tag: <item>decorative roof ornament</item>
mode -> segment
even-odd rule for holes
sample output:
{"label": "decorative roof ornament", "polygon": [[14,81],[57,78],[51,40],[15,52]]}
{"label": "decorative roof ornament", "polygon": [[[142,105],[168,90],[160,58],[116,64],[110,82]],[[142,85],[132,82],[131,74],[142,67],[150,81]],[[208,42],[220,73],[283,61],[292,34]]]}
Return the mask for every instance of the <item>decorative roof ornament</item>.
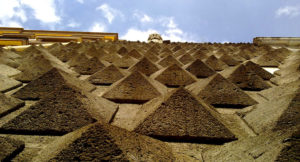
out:
{"label": "decorative roof ornament", "polygon": [[157,43],[163,43],[163,40],[160,34],[156,33],[153,33],[149,35],[148,39],[148,43],[152,42]]}

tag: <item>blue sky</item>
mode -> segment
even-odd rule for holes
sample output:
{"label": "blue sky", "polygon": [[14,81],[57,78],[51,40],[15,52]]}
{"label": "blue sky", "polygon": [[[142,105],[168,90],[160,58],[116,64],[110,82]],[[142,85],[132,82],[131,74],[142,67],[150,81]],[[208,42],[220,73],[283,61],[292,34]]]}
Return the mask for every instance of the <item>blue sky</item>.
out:
{"label": "blue sky", "polygon": [[118,32],[120,39],[135,40],[145,41],[150,33],[156,32],[161,34],[164,39],[170,39],[171,41],[216,42],[252,42],[253,37],[262,36],[300,36],[300,0],[172,0],[174,1],[166,0],[0,0],[0,26],[23,27],[26,29],[49,30],[95,31],[96,32]]}

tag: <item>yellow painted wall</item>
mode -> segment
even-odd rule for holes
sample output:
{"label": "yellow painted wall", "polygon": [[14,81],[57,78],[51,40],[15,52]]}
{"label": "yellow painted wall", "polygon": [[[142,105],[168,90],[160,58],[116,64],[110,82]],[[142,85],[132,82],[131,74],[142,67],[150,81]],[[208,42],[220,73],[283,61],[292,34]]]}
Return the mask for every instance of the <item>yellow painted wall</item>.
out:
{"label": "yellow painted wall", "polygon": [[105,41],[106,40],[110,39],[108,40],[113,40],[114,41],[115,40],[115,36],[104,36]]}
{"label": "yellow painted wall", "polygon": [[53,36],[66,37],[70,37],[73,35],[68,34],[70,35],[66,34],[35,34],[35,36]]}
{"label": "yellow painted wall", "polygon": [[6,45],[4,46],[13,45],[23,45],[23,41],[13,40],[0,40],[0,45]]}
{"label": "yellow painted wall", "polygon": [[16,33],[16,34],[21,32],[15,31],[0,31],[0,34],[7,33]]}

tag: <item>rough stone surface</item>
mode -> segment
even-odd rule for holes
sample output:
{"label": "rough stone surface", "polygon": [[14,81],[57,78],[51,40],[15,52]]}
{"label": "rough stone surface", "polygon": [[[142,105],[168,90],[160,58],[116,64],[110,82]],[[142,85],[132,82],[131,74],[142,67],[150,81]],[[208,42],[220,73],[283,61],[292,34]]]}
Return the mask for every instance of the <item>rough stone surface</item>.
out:
{"label": "rough stone surface", "polygon": [[154,52],[149,50],[150,51],[148,51],[143,55],[153,62],[157,62],[159,59],[158,55],[157,57],[156,54]]}
{"label": "rough stone surface", "polygon": [[288,162],[295,161],[295,162],[300,160],[300,130],[298,127],[298,131],[293,134],[289,140],[288,144],[283,148],[276,160],[276,162]]}
{"label": "rough stone surface", "polygon": [[274,129],[275,130],[282,130],[286,128],[288,128],[300,126],[300,87],[291,101],[288,107],[283,113],[278,120],[276,125]]}
{"label": "rough stone surface", "polygon": [[157,63],[163,67],[167,67],[173,65],[173,64],[177,64],[178,66],[182,66],[182,64],[171,55],[169,55],[167,56]]}
{"label": "rough stone surface", "polygon": [[195,82],[195,79],[186,71],[180,67],[176,64],[172,64],[174,65],[170,66],[162,71],[155,79],[168,87],[176,87],[188,85]]}
{"label": "rough stone surface", "polygon": [[205,63],[212,68],[217,71],[221,71],[228,67],[228,65],[219,59],[217,58],[213,55],[212,55],[206,59]]}
{"label": "rough stone surface", "polygon": [[18,87],[22,86],[22,83],[18,81],[8,77],[0,74],[0,92],[4,93],[5,92],[9,91]]}
{"label": "rough stone surface", "polygon": [[250,60],[257,64],[261,66],[268,67],[277,67],[281,64],[279,62],[275,60],[271,57],[270,56],[265,54],[266,55],[262,55],[252,59]]}
{"label": "rough stone surface", "polygon": [[216,73],[213,69],[201,61],[201,60],[198,59],[196,60],[187,67],[186,70],[188,71],[194,75],[198,78],[205,78],[210,76]]}
{"label": "rough stone surface", "polygon": [[235,57],[231,57],[231,56],[227,54],[223,54],[220,58],[220,60],[227,64],[227,65],[232,66],[238,65],[240,63],[238,61],[233,58]]}
{"label": "rough stone surface", "polygon": [[161,95],[154,86],[149,81],[146,77],[139,72],[137,70],[125,78],[118,82],[109,90],[103,95],[103,97],[116,102],[137,103],[143,103],[148,101],[160,95]]}
{"label": "rough stone surface", "polygon": [[[18,140],[24,141],[25,147],[23,151],[13,156],[10,161],[79,161],[114,161],[250,161],[299,161],[299,139],[294,133],[299,131],[299,112],[300,58],[299,49],[293,47],[283,48],[273,46],[247,43],[198,43],[165,41],[161,44],[121,40],[122,41],[106,41],[98,40],[94,42],[84,41],[80,43],[57,43],[50,45],[29,46],[24,51],[24,47],[10,47],[0,48],[0,73],[10,78],[29,83],[24,83],[24,87],[12,88],[0,96],[0,107],[6,109],[0,113],[0,136]],[[215,57],[227,64],[225,69],[217,72],[222,75],[213,74],[202,76],[206,68],[196,66],[192,68],[193,61],[198,59],[204,62],[209,57]],[[77,65],[85,68],[89,72],[94,70],[103,84],[96,86],[91,85],[87,78],[93,78],[87,73],[80,76],[75,70]],[[168,68],[161,66],[158,62],[168,58],[181,64],[163,76],[163,83],[156,80]],[[152,137],[148,137],[125,131],[119,128],[133,131],[143,124],[143,130]],[[122,98],[113,102],[101,97],[114,89],[114,95]],[[264,66],[274,66],[279,69],[271,76],[263,70]],[[91,59],[99,60],[103,67],[97,70],[90,63]],[[14,98],[16,94],[27,99],[35,99],[25,101],[25,106],[19,107],[18,103],[24,104],[24,102]],[[173,88],[181,85],[190,92],[177,91]],[[132,73],[139,73],[140,77],[125,80]],[[22,72],[15,75],[11,75],[15,69]],[[0,87],[7,86],[10,82],[5,82]],[[108,123],[118,127],[112,127],[102,123]],[[117,71],[113,68],[114,64],[118,64]],[[191,77],[191,84],[185,76]],[[268,88],[263,90],[265,83]],[[134,61],[128,63],[126,59]],[[251,64],[250,60],[258,64]],[[122,72],[123,79],[118,72]],[[191,71],[186,70],[191,66]],[[153,137],[165,142],[153,139]],[[152,116],[151,120],[147,118]]]}
{"label": "rough stone surface", "polygon": [[126,55],[122,57],[121,58],[114,61],[113,64],[118,67],[123,69],[127,69],[133,65],[137,62],[137,60],[132,58],[131,56],[127,55]]}
{"label": "rough stone surface", "polygon": [[53,68],[40,77],[30,82],[30,83],[23,87],[12,95],[13,96],[17,98],[24,99],[36,100],[44,97],[63,86],[69,84],[85,90],[87,91],[91,91],[96,88],[95,87],[87,82],[78,80],[78,79],[71,75],[61,71],[55,68]]}
{"label": "rough stone surface", "polygon": [[133,131],[157,138],[166,140],[183,141],[189,141],[201,143],[202,142],[212,142],[214,143],[230,141],[235,139],[235,137],[218,119],[218,114],[214,112],[204,103],[200,101],[183,88],[179,88],[169,97],[151,114]]}
{"label": "rough stone surface", "polygon": [[141,59],[142,57],[142,56],[136,49],[132,49],[128,54],[130,56],[137,59]]}
{"label": "rough stone surface", "polygon": [[38,157],[32,161],[174,161],[175,159],[170,148],[162,142],[131,132],[129,132],[123,129],[112,126],[101,124],[103,123],[98,123],[87,126],[67,135],[56,141],[55,141],[42,151]]}
{"label": "rough stone surface", "polygon": [[97,72],[90,76],[88,79],[89,82],[95,85],[110,85],[124,77],[124,75],[117,67],[112,64],[112,65],[109,66],[105,68],[104,69]]}
{"label": "rough stone surface", "polygon": [[13,119],[6,123],[0,128],[0,132],[13,133],[29,134],[44,135],[61,135],[75,130],[81,127],[94,122],[97,120],[110,121],[112,117],[116,110],[116,107],[110,102],[111,106],[107,106],[107,103],[102,103],[100,99],[93,98],[77,90],[73,87],[63,86],[62,87],[41,100],[29,108]]}
{"label": "rough stone surface", "polygon": [[204,84],[199,87],[195,87],[193,88],[196,92],[197,90],[197,95],[204,100],[216,107],[231,108],[241,108],[256,104],[258,103],[248,95],[242,90],[238,87],[229,81],[227,80],[219,74],[217,74],[209,78],[205,81],[206,83],[201,83],[200,81],[200,84]]}
{"label": "rough stone surface", "polygon": [[142,59],[128,70],[132,72],[134,71],[138,71],[146,75],[147,76],[149,76],[159,70],[159,68],[153,63],[148,59],[145,57]]}
{"label": "rough stone surface", "polygon": [[74,70],[80,74],[85,75],[89,75],[93,74],[98,71],[104,68],[106,66],[102,63],[101,63],[97,57],[94,57],[90,59],[85,56],[84,54],[81,54],[71,59],[69,64],[74,68]]}
{"label": "rough stone surface", "polygon": [[270,80],[273,76],[274,78],[274,75],[263,69],[263,68],[256,64],[251,61],[247,61],[245,64],[246,68],[247,68],[253,71],[258,75],[265,80]]}
{"label": "rough stone surface", "polygon": [[18,70],[9,66],[4,64],[0,64],[0,75],[3,75],[9,77],[16,75],[22,72]]}
{"label": "rough stone surface", "polygon": [[127,48],[123,47],[122,47],[116,52],[122,56],[126,55],[128,52]]}
{"label": "rough stone surface", "polygon": [[242,64],[240,65],[239,65],[235,68],[233,68],[232,72],[227,79],[232,82],[236,84],[239,87],[244,90],[248,90],[257,91],[265,89],[272,87],[271,86],[265,82],[262,78],[253,71],[251,69],[247,69],[247,67]]}
{"label": "rough stone surface", "polygon": [[186,54],[177,59],[181,62],[181,63],[185,65],[191,62],[195,61],[195,57],[194,59],[190,54]]}
{"label": "rough stone surface", "polygon": [[21,100],[8,96],[7,96],[4,94],[0,92],[0,117],[1,117],[21,107],[25,105],[25,102]]}
{"label": "rough stone surface", "polygon": [[20,81],[23,82],[29,82],[37,78],[46,72],[50,70],[53,66],[49,60],[43,55],[41,51],[38,52],[40,53],[29,53],[26,57],[26,55],[21,64],[18,68],[18,70],[22,71],[22,73],[18,74],[15,76],[14,77],[15,79]]}
{"label": "rough stone surface", "polygon": [[3,162],[7,161],[11,161],[12,159],[13,158],[24,149],[25,145],[24,142],[17,140],[16,140],[9,138],[0,137],[0,161],[4,161]]}

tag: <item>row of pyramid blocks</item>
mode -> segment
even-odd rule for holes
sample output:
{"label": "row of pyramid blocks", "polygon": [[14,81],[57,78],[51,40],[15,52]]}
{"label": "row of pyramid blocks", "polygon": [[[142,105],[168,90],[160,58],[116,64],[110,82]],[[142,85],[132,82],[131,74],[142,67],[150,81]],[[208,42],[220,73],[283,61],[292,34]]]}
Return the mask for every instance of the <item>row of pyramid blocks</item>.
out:
{"label": "row of pyramid blocks", "polygon": [[[7,92],[20,86],[22,87],[10,96],[0,94],[1,101],[5,101],[4,110],[1,106],[0,117],[5,116],[26,104],[21,100],[37,100],[37,102],[21,113],[0,127],[0,132],[6,134],[47,135],[63,136],[44,149],[33,160],[38,161],[53,161],[76,160],[89,161],[95,159],[109,160],[154,161],[163,161],[176,159],[169,146],[158,140],[198,143],[222,143],[236,140],[237,136],[228,129],[223,118],[215,109],[215,107],[230,108],[242,108],[259,103],[247,94],[245,90],[258,91],[270,88],[269,80],[274,77],[260,66],[266,63],[270,66],[278,66],[289,55],[290,51],[284,48],[274,50],[267,46],[254,46],[250,44],[168,44],[148,44],[132,42],[97,42],[95,43],[70,43],[66,46],[55,44],[47,48],[32,46],[22,52],[10,51],[1,51],[0,62],[12,68],[16,68],[20,71],[11,76],[1,76],[1,92]],[[131,133],[127,130],[110,125],[119,109],[119,105],[125,103],[142,104],[147,111],[136,124]],[[1,160],[9,157],[24,148],[24,143],[10,139],[0,138],[8,149]],[[98,87],[108,87],[100,97],[90,93]],[[84,81],[79,79],[79,75],[88,75]],[[22,82],[27,84],[22,86]]]}

